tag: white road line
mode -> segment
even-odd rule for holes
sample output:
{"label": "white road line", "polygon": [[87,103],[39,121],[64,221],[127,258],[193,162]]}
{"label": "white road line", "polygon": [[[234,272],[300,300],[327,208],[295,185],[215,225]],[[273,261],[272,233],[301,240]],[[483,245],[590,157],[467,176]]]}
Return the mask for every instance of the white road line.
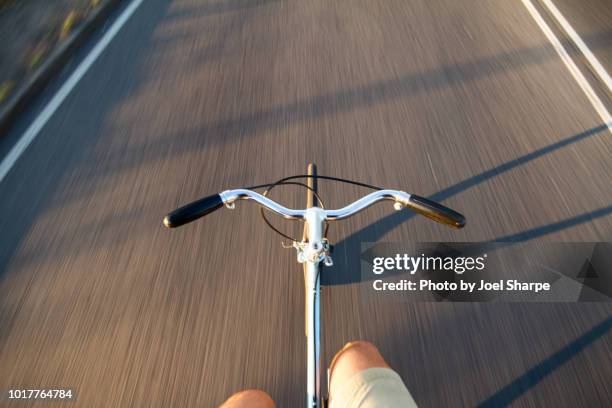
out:
{"label": "white road line", "polygon": [[600,78],[608,88],[608,90],[612,92],[612,79],[602,65],[577,33],[571,26],[551,0],[542,0],[544,4],[576,45],[584,55]]}
{"label": "white road line", "polygon": [[560,57],[599,115],[606,125],[611,135],[612,133],[612,118],[604,105],[586,79],[552,31],[534,6],[530,0],[521,0],[552,45]]}
{"label": "white road line", "polygon": [[0,164],[0,184],[13,166],[28,147],[55,112],[101,54],[127,21],[139,7],[143,0],[134,0],[127,7],[99,41],[56,93],[23,134],[15,145],[10,151]]}

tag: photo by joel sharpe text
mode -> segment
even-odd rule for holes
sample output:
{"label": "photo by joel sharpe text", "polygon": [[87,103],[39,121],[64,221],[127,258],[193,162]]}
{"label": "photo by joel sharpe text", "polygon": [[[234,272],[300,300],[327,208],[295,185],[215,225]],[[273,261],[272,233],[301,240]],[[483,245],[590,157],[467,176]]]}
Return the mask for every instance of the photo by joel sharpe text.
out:
{"label": "photo by joel sharpe text", "polygon": [[436,282],[429,279],[421,279],[418,281],[412,281],[404,279],[394,282],[386,282],[381,279],[378,279],[372,282],[372,288],[376,291],[458,291],[472,293],[477,291],[482,292],[522,291],[530,291],[536,293],[543,291],[549,291],[551,288],[551,284],[547,282],[522,282],[515,279],[501,280],[490,282],[483,280],[476,282],[461,280],[457,282],[447,281]]}

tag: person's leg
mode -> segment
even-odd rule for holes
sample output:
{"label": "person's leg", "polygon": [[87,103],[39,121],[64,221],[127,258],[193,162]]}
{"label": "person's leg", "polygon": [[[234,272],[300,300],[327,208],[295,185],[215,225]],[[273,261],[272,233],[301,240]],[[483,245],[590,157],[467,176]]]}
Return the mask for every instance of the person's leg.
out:
{"label": "person's leg", "polygon": [[416,407],[415,402],[399,375],[391,369],[375,346],[367,341],[358,341],[349,343],[341,350],[335,356],[330,367],[330,408],[366,408],[389,407],[401,407],[405,408]]}
{"label": "person's leg", "polygon": [[359,372],[367,369],[376,367],[387,368],[389,367],[377,348],[372,343],[365,341],[356,341],[347,343],[335,356],[330,366],[330,394],[333,394],[333,389],[338,389],[341,385],[346,383],[351,377]]}
{"label": "person's leg", "polygon": [[241,391],[233,395],[219,407],[221,408],[274,408],[275,404],[271,397],[266,392],[259,390],[252,389]]}

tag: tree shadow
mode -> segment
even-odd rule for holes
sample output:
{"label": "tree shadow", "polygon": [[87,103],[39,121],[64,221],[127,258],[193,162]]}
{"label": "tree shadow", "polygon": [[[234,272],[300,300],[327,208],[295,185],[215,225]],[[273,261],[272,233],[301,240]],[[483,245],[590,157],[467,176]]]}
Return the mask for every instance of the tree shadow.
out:
{"label": "tree shadow", "polygon": [[[417,215],[411,211],[404,210],[395,212],[353,233],[335,245],[335,254],[351,254],[351,256],[344,256],[340,262],[337,258],[335,265],[330,268],[322,268],[322,285],[342,285],[361,281],[360,260],[355,254],[361,253],[361,242],[374,242],[386,234]],[[443,201],[459,193],[536,159],[567,146],[593,136],[608,129],[608,124],[602,124],[520,157],[497,166],[484,172],[459,182],[440,191],[428,197],[436,201]],[[538,227],[521,232],[500,237],[492,241],[505,242],[519,242],[539,237],[595,219],[612,213],[612,206],[608,206],[557,222]]]}
{"label": "tree shadow", "polygon": [[478,405],[480,408],[504,407],[509,405],[527,391],[535,386],[547,376],[560,367],[597,340],[607,334],[612,327],[612,315],[567,345],[533,367]]}
{"label": "tree shadow", "polygon": [[[130,37],[131,42],[138,45],[129,48],[129,63],[122,65],[121,75],[116,79],[124,81],[126,87],[106,87],[102,98],[99,81],[108,81],[109,72],[113,72],[113,64],[108,62],[111,57],[122,63],[126,55],[119,50],[126,50],[120,39],[113,40],[102,55],[45,126],[41,133],[56,133],[61,136],[62,143],[53,142],[44,136],[39,137],[28,150],[29,160],[21,159],[10,172],[19,176],[10,176],[3,180],[0,190],[8,192],[0,203],[0,210],[4,215],[0,220],[0,229],[4,232],[0,249],[0,276],[7,271],[12,261],[24,262],[23,256],[14,257],[29,229],[35,224],[38,217],[58,207],[63,207],[83,197],[88,197],[90,192],[100,188],[100,182],[106,176],[99,173],[114,166],[114,159],[97,157],[96,144],[105,137],[107,132],[113,132],[113,125],[108,119],[114,108],[132,97],[143,87],[147,86],[151,77],[155,75],[149,63],[149,56],[164,47],[169,48],[175,46],[166,39],[156,37],[155,32],[167,22],[173,2],[166,0],[156,0],[138,9],[132,21],[125,25],[119,33],[119,37]],[[72,191],[57,199],[64,177],[72,172],[77,172],[87,176],[92,181],[77,192]],[[237,12],[242,6],[252,12],[255,6],[267,1],[226,1],[215,3],[218,7],[224,5]],[[139,158],[143,155],[135,151],[124,152],[131,156],[128,160],[136,166],[145,164]],[[250,12],[231,17],[229,26],[242,23],[250,17]],[[88,113],[81,118],[68,115],[79,115],[65,106],[79,106]],[[220,54],[222,45],[214,45],[205,57],[215,58]],[[45,256],[54,256],[48,252],[28,259],[28,263],[35,262]],[[228,34],[230,28],[221,24],[221,34]],[[95,171],[91,162],[106,163]],[[37,180],[35,189],[31,183],[23,180]],[[88,223],[78,230],[87,232]],[[88,129],[87,137],[83,137],[83,127]],[[91,221],[96,225],[107,220]],[[201,5],[206,10],[211,11],[208,5]],[[133,211],[123,214],[128,217]],[[119,221],[125,216],[116,216]]]}
{"label": "tree shadow", "polygon": [[[549,60],[556,56],[549,43],[540,45],[476,58],[463,62],[443,65],[423,72],[410,73],[346,89],[342,89],[281,105],[255,111],[232,118],[219,120],[199,128],[194,132],[172,135],[167,140],[177,140],[203,139],[215,143],[224,143],[258,131],[286,127],[294,123],[321,117],[330,116],[360,108],[373,106],[379,103],[414,95],[477,80],[528,66],[539,64]],[[597,47],[604,47],[600,38],[609,38],[612,30],[592,36],[588,39]],[[188,147],[194,147],[189,142]]]}
{"label": "tree shadow", "polygon": [[497,238],[493,241],[515,243],[526,241],[563,230],[607,215],[612,214],[612,205],[610,205],[590,212],[588,212],[563,220],[537,227],[531,229]]}
{"label": "tree shadow", "polygon": [[[254,8],[281,1],[279,0],[257,0],[252,1],[229,1],[210,4],[197,4],[199,6],[185,7],[169,12],[164,19],[164,24],[170,25],[174,20],[178,20],[182,23],[191,18],[204,20],[205,24],[190,24],[177,30],[155,37],[155,51],[163,53],[169,50],[182,52],[181,47],[190,46],[188,53],[183,52],[183,56],[187,58],[185,63],[203,70],[206,64],[228,58],[240,56],[243,44],[243,39],[240,34],[248,23],[259,15]],[[233,12],[218,18],[205,20],[207,16],[212,16],[225,11]],[[270,39],[261,37],[259,33],[255,33],[257,44],[266,43]],[[257,51],[265,52],[264,46]],[[200,46],[201,42],[208,45]]]}
{"label": "tree shadow", "polygon": [[[231,118],[222,118],[188,131],[169,132],[162,138],[152,139],[122,147],[120,157],[125,158],[99,162],[97,179],[109,178],[149,162],[167,158],[169,154],[175,157],[192,154],[212,146],[227,144],[247,136],[259,136],[266,130],[285,128],[293,124],[344,113],[396,99],[404,98],[489,77],[501,73],[545,62],[556,56],[548,43],[509,52],[479,57],[464,62],[444,65],[422,72],[411,73],[350,88],[337,90],[283,104],[250,112]],[[202,56],[204,60],[221,58],[222,49],[227,38],[220,38],[218,43],[205,50]],[[478,180],[469,178],[437,194],[434,198],[440,200],[454,194],[454,190],[461,190]],[[550,151],[577,141],[603,129],[603,125],[550,146]],[[590,36],[588,40],[597,49],[608,46],[607,41],[612,30]],[[155,144],[155,149],[148,149],[145,161],[132,160],[151,144]],[[496,167],[488,172],[504,172],[503,166],[515,167],[520,164],[513,161]],[[520,159],[524,162],[532,160],[531,156],[548,153],[537,151]],[[233,23],[221,31],[229,36],[232,31]],[[245,22],[248,16],[242,16],[240,21]],[[89,166],[89,162],[84,160],[82,165]],[[489,177],[486,172],[479,177]],[[89,194],[88,190],[84,189],[82,194]],[[568,47],[570,53],[577,52]]]}
{"label": "tree shadow", "polygon": [[240,11],[250,8],[262,6],[273,3],[277,3],[283,0],[227,0],[204,4],[198,3],[198,5],[194,7],[185,7],[169,12],[166,18],[168,20],[177,19],[184,20],[185,18],[200,17],[205,17],[227,12]]}

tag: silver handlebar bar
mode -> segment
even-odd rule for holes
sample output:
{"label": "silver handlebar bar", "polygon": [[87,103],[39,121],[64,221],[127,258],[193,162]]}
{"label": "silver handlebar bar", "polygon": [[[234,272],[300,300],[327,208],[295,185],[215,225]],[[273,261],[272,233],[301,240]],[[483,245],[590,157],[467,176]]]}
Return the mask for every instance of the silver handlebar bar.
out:
{"label": "silver handlebar bar", "polygon": [[[323,210],[327,221],[341,220],[349,217],[363,210],[379,201],[386,200],[394,201],[408,208],[411,195],[405,192],[396,190],[379,190],[365,196],[350,204],[342,208],[334,210]],[[289,209],[266,197],[254,191],[246,189],[236,189],[234,190],[227,190],[221,193],[220,196],[224,204],[229,205],[233,204],[236,200],[251,200],[256,202],[270,211],[287,219],[305,219],[306,214],[306,210]]]}
{"label": "silver handlebar bar", "polygon": [[[412,194],[396,190],[378,190],[342,208],[333,210],[317,209],[319,216],[326,221],[333,221],[347,218],[379,201],[390,200],[395,202],[396,209],[407,207],[422,215],[435,221],[456,228],[462,228],[465,224],[465,219],[463,215],[432,200]],[[253,200],[270,211],[288,219],[299,219],[303,220],[308,218],[308,213],[315,210],[290,209],[254,191],[246,189],[225,190],[226,191],[203,198],[173,211],[164,217],[164,225],[170,228],[178,227],[208,214],[223,206],[224,204],[231,207],[237,200]]]}

